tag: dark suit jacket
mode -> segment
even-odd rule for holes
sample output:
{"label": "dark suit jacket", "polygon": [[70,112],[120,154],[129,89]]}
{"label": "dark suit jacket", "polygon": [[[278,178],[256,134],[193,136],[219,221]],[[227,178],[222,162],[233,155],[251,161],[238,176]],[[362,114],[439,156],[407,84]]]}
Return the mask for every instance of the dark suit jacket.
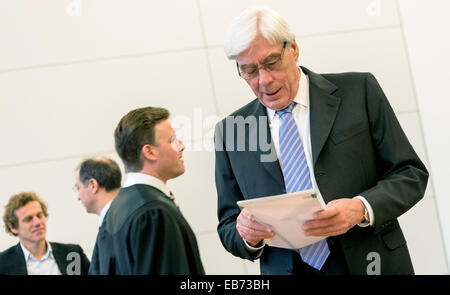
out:
{"label": "dark suit jacket", "polygon": [[111,204],[98,234],[89,274],[111,275],[118,274],[126,275],[141,274],[145,275],[154,274],[192,275],[204,274],[203,268],[195,236],[191,228],[179,210],[170,199],[157,189],[151,186],[143,184],[137,184],[129,187],[122,188]]}
{"label": "dark suit jacket", "polygon": [[[87,275],[89,267],[89,261],[81,247],[79,245],[71,244],[63,244],[50,242],[54,258],[62,275],[67,275],[67,267],[76,260],[69,254],[73,252],[78,253],[80,256],[81,263],[80,268],[80,275]],[[26,261],[20,243],[11,247],[0,254],[0,275],[27,275]]]}
{"label": "dark suit jacket", "polygon": [[[303,72],[309,76],[310,96],[310,124],[312,155],[316,181],[325,202],[340,198],[349,198],[359,195],[365,197],[373,209],[375,220],[374,227],[363,228],[356,226],[334,239],[342,246],[350,274],[366,274],[372,260],[370,252],[377,252],[381,257],[381,274],[409,274],[414,272],[405,240],[397,219],[423,197],[428,178],[428,172],[408,141],[384,93],[374,77],[369,73],[316,74],[302,67]],[[284,180],[278,160],[267,162],[260,161],[262,155],[267,155],[261,144],[252,152],[249,137],[255,136],[259,138],[266,136],[275,154],[269,128],[263,130],[258,122],[260,117],[267,124],[267,109],[256,99],[229,116],[241,116],[245,119],[245,151],[236,150],[236,145],[239,140],[237,127],[226,126],[226,118],[216,126],[216,184],[218,196],[218,233],[225,248],[235,256],[251,260],[259,258],[247,251],[236,229],[236,218],[241,211],[235,202],[246,199],[285,193]],[[299,255],[294,251],[266,246],[260,257],[261,274],[288,274],[293,272],[293,255]],[[251,115],[257,120],[250,120]]]}

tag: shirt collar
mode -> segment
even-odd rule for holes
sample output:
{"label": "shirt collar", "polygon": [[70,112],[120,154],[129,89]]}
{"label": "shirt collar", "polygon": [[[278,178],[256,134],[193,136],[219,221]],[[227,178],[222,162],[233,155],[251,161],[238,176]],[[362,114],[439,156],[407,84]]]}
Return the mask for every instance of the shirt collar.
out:
{"label": "shirt collar", "polygon": [[100,228],[102,224],[105,216],[107,212],[108,211],[111,204],[111,201],[109,201],[103,208],[100,213],[99,226]]}
{"label": "shirt collar", "polygon": [[[38,260],[26,249],[24,245],[20,242],[20,245],[24,254],[25,260],[26,261],[28,261],[30,259]],[[52,249],[50,243],[49,243],[46,241],[47,250],[43,257],[39,260],[44,260],[50,257],[51,258],[53,258]]]}
{"label": "shirt collar", "polygon": [[169,197],[171,192],[169,188],[164,184],[164,182],[157,178],[147,174],[134,172],[129,172],[131,173],[127,173],[127,178],[123,186],[124,187],[128,187],[137,184],[144,184],[152,186],[156,188],[165,194]]}
{"label": "shirt collar", "polygon": [[[300,74],[299,88],[297,92],[297,94],[293,101],[305,107],[309,107],[309,80],[307,75],[302,71],[301,67],[299,67],[299,68],[301,75]],[[275,114],[276,111],[266,107],[268,116],[270,123],[274,119],[276,112]]]}

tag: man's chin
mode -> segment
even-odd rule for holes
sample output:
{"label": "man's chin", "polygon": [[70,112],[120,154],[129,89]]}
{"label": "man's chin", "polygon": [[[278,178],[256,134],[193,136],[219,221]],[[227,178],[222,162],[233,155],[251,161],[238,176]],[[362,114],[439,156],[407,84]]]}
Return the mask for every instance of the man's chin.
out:
{"label": "man's chin", "polygon": [[176,171],[174,171],[172,179],[177,177],[183,174],[184,174],[185,170],[184,166],[182,167],[181,167]]}
{"label": "man's chin", "polygon": [[46,237],[46,233],[41,233],[43,234],[36,234],[34,235],[32,240],[37,243],[43,241],[45,241]]}
{"label": "man's chin", "polygon": [[277,98],[279,99],[260,99],[260,102],[266,107],[273,110],[281,110],[285,108],[289,105],[289,100],[286,100],[282,98]]}

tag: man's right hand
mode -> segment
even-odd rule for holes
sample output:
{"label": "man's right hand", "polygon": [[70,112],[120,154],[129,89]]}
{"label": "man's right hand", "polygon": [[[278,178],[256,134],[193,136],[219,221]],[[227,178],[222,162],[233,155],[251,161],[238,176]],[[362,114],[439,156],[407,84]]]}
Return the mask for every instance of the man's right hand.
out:
{"label": "man's right hand", "polygon": [[275,233],[269,228],[261,224],[254,220],[254,218],[245,207],[241,212],[237,218],[236,228],[242,238],[246,240],[249,245],[255,247],[260,242],[264,239],[273,237]]}

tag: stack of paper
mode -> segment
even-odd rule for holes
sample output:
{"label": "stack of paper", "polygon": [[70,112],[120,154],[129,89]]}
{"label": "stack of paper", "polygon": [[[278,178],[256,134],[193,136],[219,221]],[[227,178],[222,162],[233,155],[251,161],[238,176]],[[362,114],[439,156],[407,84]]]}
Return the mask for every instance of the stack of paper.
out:
{"label": "stack of paper", "polygon": [[258,222],[270,228],[275,232],[275,236],[270,239],[266,239],[266,244],[275,247],[291,249],[295,249],[303,247],[321,240],[327,237],[321,237],[305,236],[301,227],[306,221],[311,220],[314,213],[323,209],[323,205],[317,198],[313,190],[309,190],[292,193],[252,199],[236,202],[242,208],[247,208]]}

